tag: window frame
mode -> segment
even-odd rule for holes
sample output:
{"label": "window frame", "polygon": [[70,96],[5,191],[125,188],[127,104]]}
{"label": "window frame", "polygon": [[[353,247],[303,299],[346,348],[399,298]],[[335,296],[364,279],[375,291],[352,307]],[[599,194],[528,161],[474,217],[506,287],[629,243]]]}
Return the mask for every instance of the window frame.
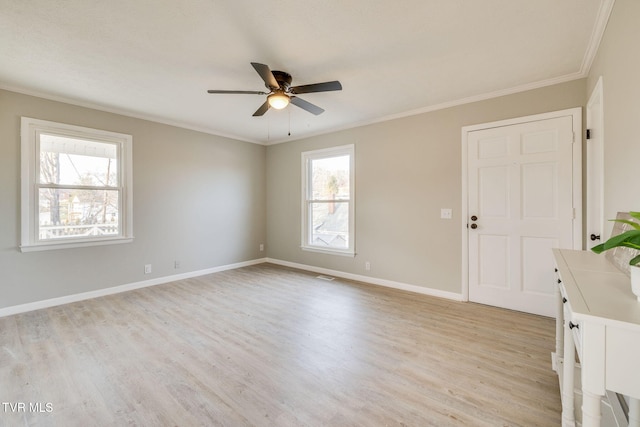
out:
{"label": "window frame", "polygon": [[[301,249],[307,251],[352,257],[355,257],[355,144],[346,145],[302,152],[301,154],[302,186],[302,192]],[[312,189],[311,185],[312,181],[311,172],[312,174],[311,161],[318,160],[334,157],[340,157],[349,155],[349,199],[340,199],[335,202],[348,203],[349,220],[348,223],[348,247],[344,249],[317,246],[311,244],[312,234],[312,213],[311,204],[324,201],[320,199],[314,199],[311,197]]]}
{"label": "window frame", "polygon": [[[132,148],[132,136],[126,134],[31,118],[22,116],[21,121],[21,233],[20,252],[27,252],[126,243],[133,241]],[[105,189],[119,191],[118,218],[118,235],[104,236],[71,237],[58,240],[39,240],[39,188],[82,189],[92,189],[80,185],[40,184],[40,134],[51,134],[59,136],[115,145],[117,153],[118,186],[104,186]]]}

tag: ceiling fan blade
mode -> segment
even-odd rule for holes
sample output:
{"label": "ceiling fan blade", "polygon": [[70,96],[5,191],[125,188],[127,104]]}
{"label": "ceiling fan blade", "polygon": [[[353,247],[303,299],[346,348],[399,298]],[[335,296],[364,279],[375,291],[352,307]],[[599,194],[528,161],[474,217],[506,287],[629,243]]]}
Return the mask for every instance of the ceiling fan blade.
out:
{"label": "ceiling fan blade", "polygon": [[333,91],[337,91],[342,90],[342,84],[338,81],[332,81],[328,82],[297,86],[290,88],[289,92],[293,94],[298,94],[320,92]]}
{"label": "ceiling fan blade", "polygon": [[269,88],[273,89],[277,89],[280,87],[278,83],[273,74],[268,66],[264,64],[256,63],[252,62],[251,64]]}
{"label": "ceiling fan blade", "polygon": [[255,117],[264,115],[268,110],[270,107],[268,101],[265,101],[256,111],[253,115]]}
{"label": "ceiling fan blade", "polygon": [[318,115],[324,112],[325,110],[309,102],[295,96],[290,96],[290,102],[295,105],[315,115]]}
{"label": "ceiling fan blade", "polygon": [[268,93],[260,91],[249,91],[229,90],[209,90],[206,92],[213,94],[250,94],[267,95]]}

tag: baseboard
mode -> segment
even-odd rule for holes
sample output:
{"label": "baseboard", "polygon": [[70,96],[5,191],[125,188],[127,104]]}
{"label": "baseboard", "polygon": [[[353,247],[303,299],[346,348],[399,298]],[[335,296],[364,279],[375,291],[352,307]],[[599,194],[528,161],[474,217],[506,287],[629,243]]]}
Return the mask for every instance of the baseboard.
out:
{"label": "baseboard", "polygon": [[313,272],[371,284],[381,286],[417,293],[425,295],[458,301],[466,301],[461,293],[456,293],[430,288],[377,278],[318,267],[309,265],[301,264],[270,258],[266,258],[266,262],[272,263],[278,265],[305,270]]}
{"label": "baseboard", "polygon": [[39,301],[4,308],[0,308],[0,317],[4,317],[36,310],[85,300],[129,291],[133,290],[204,275],[259,264],[267,262],[267,258],[263,258],[226,265],[174,275],[166,276],[97,290]]}
{"label": "baseboard", "polygon": [[86,292],[13,306],[0,308],[0,317],[3,317],[90,299],[157,285],[204,275],[268,262],[274,264],[352,280],[436,297],[458,301],[464,301],[463,295],[455,293],[414,285],[329,269],[270,258],[262,258],[253,260],[226,265],[174,275],[167,276]]}

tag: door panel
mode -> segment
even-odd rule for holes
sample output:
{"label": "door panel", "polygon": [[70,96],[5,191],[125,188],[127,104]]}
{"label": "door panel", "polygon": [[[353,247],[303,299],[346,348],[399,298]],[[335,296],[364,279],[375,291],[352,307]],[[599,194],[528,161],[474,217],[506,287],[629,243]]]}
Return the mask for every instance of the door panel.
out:
{"label": "door panel", "polygon": [[538,132],[523,133],[521,137],[522,139],[522,153],[525,154],[548,153],[557,151],[558,133],[556,130],[546,130],[548,131]]}
{"label": "door panel", "polygon": [[522,173],[521,177],[522,189],[521,193],[522,201],[522,215],[524,219],[553,219],[557,217],[557,169],[555,163],[539,163],[535,164],[524,164],[521,169]]}
{"label": "door panel", "polygon": [[[528,236],[522,236],[522,288],[523,292],[533,294],[553,297],[555,293],[555,288],[553,280],[554,276],[550,274],[546,266],[553,263],[552,254],[552,248],[558,247],[558,239],[543,238]],[[546,262],[539,262],[542,260]]]}
{"label": "door panel", "polygon": [[509,240],[507,236],[493,235],[481,235],[479,238],[479,251],[480,255],[479,262],[479,275],[478,286],[485,287],[509,289],[509,282],[507,277],[509,269]]}
{"label": "door panel", "polygon": [[488,167],[479,170],[479,181],[478,185],[479,197],[478,201],[479,205],[478,213],[484,218],[490,217],[495,218],[505,218],[509,216],[509,205],[508,200],[509,192],[508,183],[509,185],[508,168],[503,166],[497,167]]}
{"label": "door panel", "polygon": [[573,248],[574,241],[573,178],[573,116],[559,117],[473,131],[469,132],[467,142],[468,212],[470,219],[468,238],[469,299],[473,301],[548,316],[555,316],[552,247]]}
{"label": "door panel", "polygon": [[478,141],[478,159],[505,158],[508,154],[508,139],[504,137],[497,138],[489,138]]}

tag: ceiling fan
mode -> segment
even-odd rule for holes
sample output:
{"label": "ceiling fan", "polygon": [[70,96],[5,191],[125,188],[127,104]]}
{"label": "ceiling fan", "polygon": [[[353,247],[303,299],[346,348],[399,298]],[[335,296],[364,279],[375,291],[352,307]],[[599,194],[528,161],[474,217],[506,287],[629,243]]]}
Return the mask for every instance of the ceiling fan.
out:
{"label": "ceiling fan", "polygon": [[283,109],[290,103],[295,105],[315,115],[319,115],[326,110],[296,96],[299,94],[319,92],[336,91],[342,90],[342,84],[338,81],[334,81],[319,83],[297,86],[291,86],[292,78],[290,74],[282,71],[271,71],[267,65],[253,62],[251,64],[263,80],[270,92],[256,91],[218,90],[208,90],[208,93],[217,94],[249,94],[268,95],[266,100],[252,116],[261,116],[265,114],[270,107],[277,109]]}

